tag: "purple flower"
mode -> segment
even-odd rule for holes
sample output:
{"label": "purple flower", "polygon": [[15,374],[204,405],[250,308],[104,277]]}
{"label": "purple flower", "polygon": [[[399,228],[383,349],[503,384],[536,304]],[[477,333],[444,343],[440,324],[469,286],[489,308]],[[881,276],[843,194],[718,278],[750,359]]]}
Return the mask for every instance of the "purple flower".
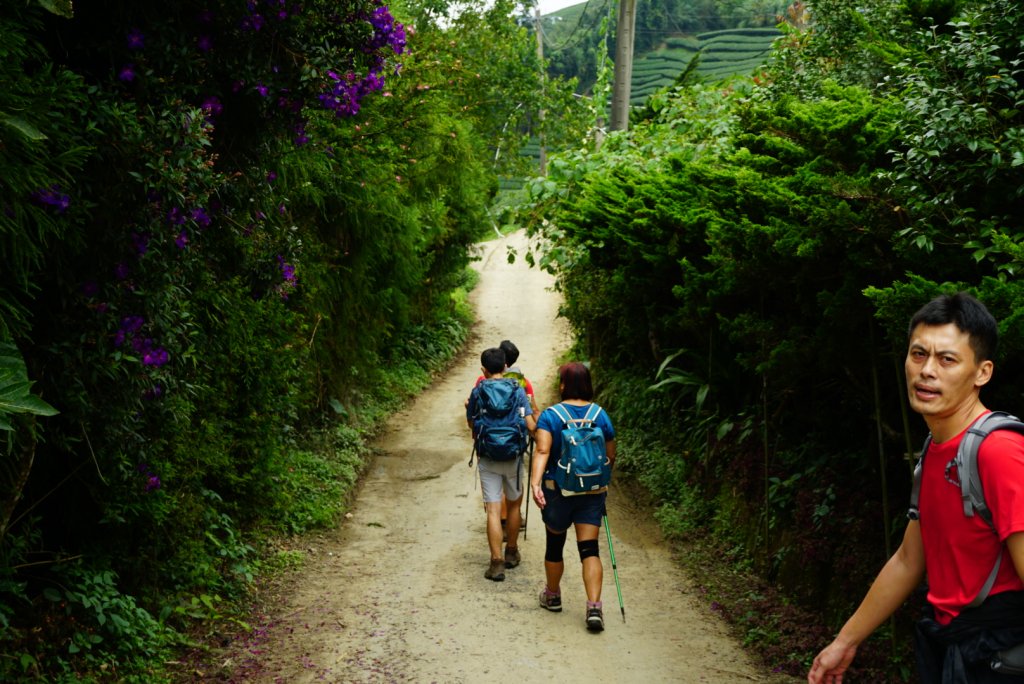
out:
{"label": "purple flower", "polygon": [[378,73],[371,71],[362,81],[360,84],[360,93],[363,94],[380,90],[384,87],[384,78]]}
{"label": "purple flower", "polygon": [[[150,366],[159,367],[167,363],[169,359],[169,354],[163,347],[155,347],[147,350],[143,352],[143,364]],[[148,339],[145,342],[150,343],[153,341]]]}
{"label": "purple flower", "polygon": [[160,398],[163,394],[163,387],[159,384],[155,384],[152,388],[148,389],[143,392],[143,398],[146,399],[151,400]]}
{"label": "purple flower", "polygon": [[191,212],[191,219],[198,225],[202,227],[208,227],[211,223],[211,219],[203,207],[196,207]]}
{"label": "purple flower", "polygon": [[277,177],[277,173],[273,171],[271,171],[267,173],[266,179],[269,184],[273,184],[276,181]]}
{"label": "purple flower", "polygon": [[202,103],[201,108],[208,117],[218,116],[223,110],[223,106],[220,101],[216,96],[209,96]]}
{"label": "purple flower", "polygon": [[184,250],[189,242],[188,237],[186,230],[182,229],[178,236],[174,239],[175,244],[179,249]]}
{"label": "purple flower", "polygon": [[35,202],[41,206],[52,208],[57,214],[62,214],[70,207],[70,196],[62,191],[62,189],[59,185],[55,184],[48,189],[39,189],[32,193],[31,197]]}
{"label": "purple flower", "polygon": [[155,475],[150,475],[147,479],[145,487],[145,492],[148,493],[161,488],[161,482],[159,477]]}
{"label": "purple flower", "polygon": [[207,35],[200,35],[197,40],[197,48],[202,52],[207,52],[211,50],[213,45],[211,37]]}
{"label": "purple flower", "polygon": [[[264,24],[264,19],[262,15],[258,14],[252,14],[252,15],[242,20],[241,25],[241,29],[244,31],[250,31],[257,32],[261,30]],[[253,7],[249,9],[252,11]]]}
{"label": "purple flower", "polygon": [[277,255],[277,259],[284,281],[288,284],[294,286],[297,282],[296,272],[294,266],[286,262],[282,255]]}
{"label": "purple flower", "polygon": [[125,332],[133,334],[141,330],[145,322],[144,318],[137,316],[127,316],[122,319],[120,328]]}
{"label": "purple flower", "polygon": [[259,83],[254,87],[261,97],[267,97],[269,93],[268,87],[261,83]]}
{"label": "purple flower", "polygon": [[129,83],[135,80],[136,76],[133,64],[125,64],[118,73],[117,79],[125,83]]}
{"label": "purple flower", "polygon": [[394,26],[394,30],[389,39],[389,43],[396,55],[401,55],[405,50],[407,43],[406,34],[404,26],[401,24],[396,23]]}
{"label": "purple flower", "polygon": [[134,27],[127,35],[127,46],[129,50],[140,50],[144,48],[144,36],[140,30]]}
{"label": "purple flower", "polygon": [[182,211],[177,207],[172,207],[167,214],[168,223],[172,225],[182,225],[186,220],[186,218]]}
{"label": "purple flower", "polygon": [[114,275],[117,280],[122,281],[128,278],[130,274],[130,268],[126,262],[120,262],[115,265],[114,270]]}
{"label": "purple flower", "polygon": [[146,233],[137,233],[133,232],[131,235],[133,246],[138,256],[142,256],[148,251],[148,247],[150,236]]}
{"label": "purple flower", "polygon": [[233,81],[231,86],[232,92],[237,93],[241,91],[245,87],[245,83],[242,79]]}

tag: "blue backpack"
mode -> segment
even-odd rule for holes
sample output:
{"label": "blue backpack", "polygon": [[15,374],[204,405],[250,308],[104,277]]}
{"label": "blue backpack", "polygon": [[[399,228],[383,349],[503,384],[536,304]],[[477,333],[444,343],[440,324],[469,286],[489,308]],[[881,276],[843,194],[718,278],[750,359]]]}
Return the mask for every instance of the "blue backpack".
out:
{"label": "blue backpack", "polygon": [[583,418],[572,418],[567,409],[559,403],[550,407],[564,424],[561,434],[560,453],[554,475],[555,484],[562,490],[563,495],[569,496],[599,491],[608,486],[611,478],[611,463],[607,460],[603,430],[595,424],[602,409],[596,404],[591,404]]}
{"label": "blue backpack", "polygon": [[477,388],[476,412],[473,419],[475,438],[473,451],[470,458],[470,466],[475,454],[498,462],[519,458],[527,448],[528,436],[524,418],[516,409],[516,395],[520,390],[519,382],[511,379],[500,378],[493,380],[483,380]]}

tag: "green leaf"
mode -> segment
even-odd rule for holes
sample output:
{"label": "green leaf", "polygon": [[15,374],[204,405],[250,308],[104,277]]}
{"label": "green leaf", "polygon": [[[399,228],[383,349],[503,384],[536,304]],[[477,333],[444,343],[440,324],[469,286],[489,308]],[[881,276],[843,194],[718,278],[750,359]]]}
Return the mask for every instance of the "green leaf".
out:
{"label": "green leaf", "polygon": [[0,113],[0,122],[9,128],[15,130],[28,140],[35,141],[47,140],[47,136],[22,118],[8,115],[4,113]]}
{"label": "green leaf", "polygon": [[35,415],[50,416],[56,415],[59,411],[41,399],[31,395],[27,395],[19,398],[0,396],[0,413],[5,413],[9,414],[18,413],[26,413]]}
{"label": "green leaf", "polygon": [[73,9],[71,0],[37,0],[39,5],[52,13],[69,19],[73,18]]}

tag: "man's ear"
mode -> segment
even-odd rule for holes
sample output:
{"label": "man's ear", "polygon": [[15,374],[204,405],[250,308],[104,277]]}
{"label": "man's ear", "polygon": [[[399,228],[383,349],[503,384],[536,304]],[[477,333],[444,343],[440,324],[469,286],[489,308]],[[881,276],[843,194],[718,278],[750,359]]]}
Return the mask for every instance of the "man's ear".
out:
{"label": "man's ear", "polygon": [[985,385],[991,380],[994,370],[994,363],[990,360],[986,360],[980,364],[976,375],[975,386],[980,387]]}

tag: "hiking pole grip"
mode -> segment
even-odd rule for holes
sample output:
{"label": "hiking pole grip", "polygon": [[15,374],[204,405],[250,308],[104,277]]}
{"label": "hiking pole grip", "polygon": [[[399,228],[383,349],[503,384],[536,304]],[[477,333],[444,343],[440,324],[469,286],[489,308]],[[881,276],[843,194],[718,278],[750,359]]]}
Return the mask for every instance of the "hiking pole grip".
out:
{"label": "hiking pole grip", "polygon": [[606,508],[603,514],[610,558],[613,570],[613,574],[617,591],[618,599],[624,624],[626,619],[620,583],[617,571],[617,566],[607,513]]}

